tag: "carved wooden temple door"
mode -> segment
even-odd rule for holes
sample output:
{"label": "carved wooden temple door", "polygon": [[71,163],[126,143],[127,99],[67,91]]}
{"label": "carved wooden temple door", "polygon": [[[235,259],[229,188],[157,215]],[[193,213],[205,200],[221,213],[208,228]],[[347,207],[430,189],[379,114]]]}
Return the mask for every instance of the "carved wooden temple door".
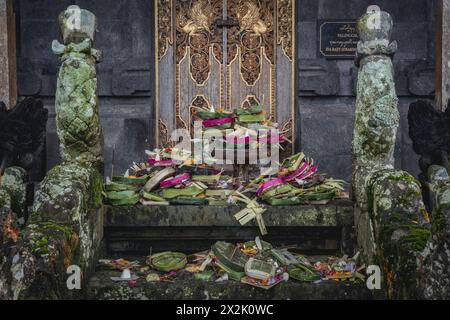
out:
{"label": "carved wooden temple door", "polygon": [[266,107],[267,118],[279,124],[279,128],[294,140],[296,136],[295,125],[295,0],[156,0],[156,55],[156,118],[159,123],[156,130],[157,143],[161,147],[167,145],[172,130],[178,128],[190,129],[192,121],[191,106],[215,107],[230,110],[260,103]]}

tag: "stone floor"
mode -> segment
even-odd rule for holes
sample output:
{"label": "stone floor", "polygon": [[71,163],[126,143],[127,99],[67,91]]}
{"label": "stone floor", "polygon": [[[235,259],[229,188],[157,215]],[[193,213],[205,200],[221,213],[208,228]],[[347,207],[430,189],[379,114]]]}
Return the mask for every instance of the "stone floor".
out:
{"label": "stone floor", "polygon": [[112,282],[111,277],[120,277],[120,271],[101,270],[94,274],[89,282],[86,294],[88,299],[93,300],[190,300],[289,300],[367,300],[373,298],[371,293],[364,284],[351,284],[347,282],[325,281],[317,284],[313,283],[302,283],[291,280],[279,284],[268,290],[258,288],[231,280],[220,283],[193,279],[192,274],[181,274],[171,282],[153,282],[147,283],[145,279],[139,279],[135,285],[124,282]]}

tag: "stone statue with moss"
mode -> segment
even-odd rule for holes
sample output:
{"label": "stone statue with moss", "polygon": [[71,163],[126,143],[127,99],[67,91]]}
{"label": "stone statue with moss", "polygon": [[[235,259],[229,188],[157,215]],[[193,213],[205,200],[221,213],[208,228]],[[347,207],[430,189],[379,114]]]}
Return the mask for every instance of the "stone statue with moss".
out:
{"label": "stone statue with moss", "polygon": [[383,293],[386,298],[419,298],[423,294],[417,284],[421,276],[418,263],[420,255],[431,235],[427,214],[423,202],[419,183],[410,174],[394,169],[394,154],[397,131],[399,124],[398,98],[396,94],[392,58],[398,48],[396,42],[391,40],[393,25],[393,18],[377,6],[370,6],[367,11],[358,21],[357,25],[360,37],[357,49],[356,63],[359,68],[353,142],[353,163],[352,194],[356,203],[355,220],[358,245],[365,263],[379,265],[383,271]]}
{"label": "stone statue with moss", "polygon": [[433,204],[432,219],[432,235],[421,255],[421,261],[423,261],[422,270],[425,275],[424,286],[424,298],[429,299],[450,300],[450,177],[446,168],[438,165],[431,165],[427,171],[427,182]]}
{"label": "stone statue with moss", "polygon": [[[357,48],[357,58],[356,63],[360,68],[358,77],[354,132],[353,137],[353,153],[354,181],[359,185],[367,183],[363,180],[372,173],[382,169],[394,169],[394,152],[397,129],[399,125],[399,112],[397,108],[398,100],[395,89],[393,64],[391,58],[397,48],[396,42],[390,42],[393,25],[393,21],[390,15],[376,6],[370,6],[367,11],[358,21],[357,25],[360,38]],[[357,187],[354,190],[356,199],[362,204],[365,200],[365,194],[359,192],[364,190]]]}
{"label": "stone statue with moss", "polygon": [[60,142],[60,151],[63,161],[89,162],[100,166],[102,162],[102,132],[100,124],[97,91],[96,62],[101,61],[102,55],[100,51],[93,48],[97,26],[97,20],[93,13],[73,5],[59,15],[59,22],[63,41],[63,45],[56,40],[52,44],[52,51],[61,58],[62,63],[59,73],[55,101],[57,131]]}
{"label": "stone statue with moss", "polygon": [[93,270],[103,233],[102,214],[103,165],[102,148],[103,143],[98,111],[96,64],[100,59],[101,53],[93,47],[97,23],[96,17],[92,13],[77,6],[70,6],[58,16],[64,44],[53,41],[53,51],[61,57],[62,63],[58,78],[56,97],[56,118],[62,163],[49,171],[37,190],[27,226],[13,240],[10,236],[7,241],[17,241],[14,246],[14,252],[10,252],[0,271],[0,299],[59,299],[78,298],[79,290],[69,290],[66,282],[67,268],[72,265],[79,266],[86,279]]}

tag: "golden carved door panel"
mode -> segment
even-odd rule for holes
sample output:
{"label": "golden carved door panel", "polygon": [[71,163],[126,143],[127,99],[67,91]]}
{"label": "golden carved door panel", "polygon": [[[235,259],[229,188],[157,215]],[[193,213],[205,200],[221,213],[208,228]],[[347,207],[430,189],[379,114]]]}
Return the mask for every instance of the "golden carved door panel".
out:
{"label": "golden carved door panel", "polygon": [[159,124],[156,129],[157,142],[161,147],[168,142],[170,132],[176,128],[191,128],[191,106],[222,107],[226,109],[233,109],[258,103],[265,105],[267,118],[279,123],[281,129],[295,139],[295,45],[295,0],[156,0],[156,11],[156,113]]}

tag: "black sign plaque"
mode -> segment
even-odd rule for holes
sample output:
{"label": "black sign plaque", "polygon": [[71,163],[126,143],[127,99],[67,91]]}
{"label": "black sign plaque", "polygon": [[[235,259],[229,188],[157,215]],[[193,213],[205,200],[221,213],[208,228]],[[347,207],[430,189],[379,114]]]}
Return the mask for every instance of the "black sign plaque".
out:
{"label": "black sign plaque", "polygon": [[320,20],[318,23],[319,45],[319,56],[331,59],[351,59],[355,57],[356,50],[359,39],[356,26],[356,22],[352,21],[326,20]]}

